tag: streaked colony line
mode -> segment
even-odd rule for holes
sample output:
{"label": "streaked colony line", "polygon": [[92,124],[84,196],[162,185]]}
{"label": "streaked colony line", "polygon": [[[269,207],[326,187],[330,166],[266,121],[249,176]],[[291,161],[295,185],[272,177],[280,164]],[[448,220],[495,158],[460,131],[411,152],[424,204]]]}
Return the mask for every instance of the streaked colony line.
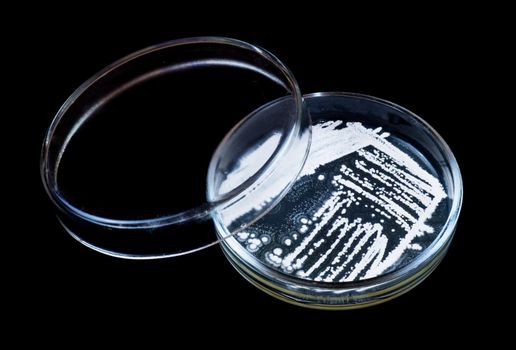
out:
{"label": "streaked colony line", "polygon": [[[285,232],[267,232],[273,238],[256,249],[256,244],[250,249],[249,239],[256,243],[256,238],[251,238],[248,232],[254,232],[252,227],[236,236],[254,255],[262,254],[268,263],[286,273],[315,281],[336,282],[353,281],[375,277],[396,265],[407,251],[420,251],[424,248],[413,239],[432,233],[433,229],[427,223],[446,194],[438,179],[420,166],[415,160],[387,140],[391,136],[380,129],[367,129],[360,123],[348,123],[344,126],[342,121],[328,121],[314,126],[310,153],[297,181],[305,186],[311,184],[304,179],[313,177],[313,181],[327,184],[329,194],[311,214],[305,213],[301,220],[292,224],[297,226],[297,232],[284,237]],[[336,164],[337,173],[327,174],[319,170],[327,164]],[[255,157],[262,157],[254,152],[247,156],[245,163],[250,165]],[[274,222],[267,222],[267,214],[262,220],[265,228],[274,229]],[[284,218],[298,217],[297,213]],[[280,241],[274,237],[283,237]]]}

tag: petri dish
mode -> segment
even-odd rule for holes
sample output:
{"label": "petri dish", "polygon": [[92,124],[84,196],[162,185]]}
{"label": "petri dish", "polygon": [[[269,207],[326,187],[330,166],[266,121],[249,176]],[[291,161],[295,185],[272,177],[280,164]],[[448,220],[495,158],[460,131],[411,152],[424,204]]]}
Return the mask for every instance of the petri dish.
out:
{"label": "petri dish", "polygon": [[462,179],[453,153],[435,130],[415,114],[391,102],[360,94],[329,92],[302,96],[294,76],[282,62],[265,50],[239,40],[217,37],[198,37],[172,41],[143,49],[111,64],[80,86],[61,107],[49,128],[43,144],[40,167],[44,187],[58,211],[58,219],[68,233],[83,244],[102,253],[128,259],[158,259],[188,254],[219,243],[231,264],[253,285],[282,300],[309,308],[344,309],[374,305],[402,294],[420,283],[441,261],[452,239],[462,203]]}
{"label": "petri dish", "polygon": [[[233,219],[225,215],[229,236],[247,227],[273,207],[288,190],[296,178],[308,153],[310,137],[310,122],[298,85],[291,72],[274,56],[265,50],[239,40],[217,37],[198,37],[172,41],[147,48],[129,55],[108,66],[84,83],[68,98],[51,123],[43,144],[40,168],[44,186],[50,198],[58,209],[58,217],[66,231],[84,245],[106,254],[123,258],[142,259],[162,258],[186,254],[212,245],[222,238],[216,235],[212,218],[213,212],[234,214]],[[251,163],[245,160],[248,154],[259,150],[261,157]],[[207,172],[215,185],[207,194],[206,181]],[[282,104],[269,108],[268,103],[281,98]],[[263,192],[271,182],[275,183],[274,191]],[[281,159],[289,159],[288,168]],[[250,207],[258,202],[262,205]]]}
{"label": "petri dish", "polygon": [[[439,263],[445,254],[453,236],[462,201],[462,180],[455,158],[443,139],[425,122],[413,113],[393,103],[370,96],[348,93],[316,93],[304,97],[312,118],[312,139],[310,152],[296,181],[286,196],[271,210],[252,225],[232,236],[226,220],[233,215],[214,215],[222,249],[230,262],[247,280],[267,293],[287,302],[312,308],[331,309],[347,309],[377,304],[402,294],[420,283]],[[221,185],[208,177],[208,191]],[[268,108],[277,108],[285,102],[280,99],[269,104]]]}

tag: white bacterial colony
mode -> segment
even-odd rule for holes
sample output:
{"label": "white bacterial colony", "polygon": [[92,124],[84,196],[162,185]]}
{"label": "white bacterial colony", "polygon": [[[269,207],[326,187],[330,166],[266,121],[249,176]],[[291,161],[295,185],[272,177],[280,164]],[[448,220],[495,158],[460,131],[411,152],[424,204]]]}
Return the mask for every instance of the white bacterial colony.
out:
{"label": "white bacterial colony", "polygon": [[261,168],[271,156],[277,148],[280,141],[281,135],[280,133],[274,133],[268,138],[240,158],[236,168],[229,173],[218,189],[218,194],[224,194],[229,192],[247,180]]}
{"label": "white bacterial colony", "polygon": [[367,129],[360,123],[349,123],[345,125],[340,121],[329,121],[314,126],[311,150],[301,174],[293,188],[281,202],[279,210],[273,210],[245,231],[238,233],[236,238],[246,249],[270,266],[283,272],[309,280],[331,282],[346,282],[372,278],[393,270],[422,252],[434,238],[436,227],[428,224],[446,195],[439,180],[408,155],[388,141],[391,136],[380,129]]}

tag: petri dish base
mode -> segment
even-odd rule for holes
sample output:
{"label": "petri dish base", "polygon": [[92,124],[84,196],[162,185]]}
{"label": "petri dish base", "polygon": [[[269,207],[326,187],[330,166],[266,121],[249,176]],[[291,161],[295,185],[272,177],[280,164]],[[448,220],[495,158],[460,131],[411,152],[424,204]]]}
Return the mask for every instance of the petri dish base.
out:
{"label": "petri dish base", "polygon": [[[414,287],[433,271],[445,254],[452,238],[462,199],[462,184],[459,169],[449,148],[437,133],[419,117],[407,110],[387,101],[364,95],[345,93],[318,93],[304,96],[312,119],[312,139],[310,152],[298,178],[286,196],[270,211],[254,223],[234,236],[221,241],[222,248],[229,261],[247,280],[269,294],[285,301],[308,307],[328,309],[342,309],[369,306],[388,300],[404,293]],[[222,239],[228,234],[223,215],[215,218],[218,234]]]}

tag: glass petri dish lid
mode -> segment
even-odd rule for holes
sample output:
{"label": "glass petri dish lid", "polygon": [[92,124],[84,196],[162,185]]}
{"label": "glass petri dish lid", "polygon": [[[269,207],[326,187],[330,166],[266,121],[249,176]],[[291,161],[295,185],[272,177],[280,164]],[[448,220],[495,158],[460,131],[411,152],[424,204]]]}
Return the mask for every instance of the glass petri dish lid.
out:
{"label": "glass petri dish lid", "polygon": [[[207,247],[244,229],[266,213],[286,194],[299,173],[308,153],[310,138],[310,122],[296,81],[290,71],[273,55],[262,49],[238,40],[216,37],[198,37],[172,41],[147,48],[124,57],[96,74],[77,89],[61,107],[50,126],[43,145],[41,159],[41,175],[45,189],[58,210],[58,217],[64,228],[81,243],[103,253],[124,258],[145,259],[177,256]],[[228,235],[221,237],[214,234],[212,216],[215,211],[225,217]],[[216,186],[206,190],[206,173]],[[260,157],[249,161],[249,154],[259,152]],[[283,102],[272,107],[268,103],[279,99]]]}
{"label": "glass petri dish lid", "polygon": [[[287,195],[270,211],[253,224],[233,236],[228,228],[228,219],[231,215],[214,215],[219,237],[230,237],[221,243],[224,253],[235,268],[250,282],[264,291],[284,301],[307,307],[327,309],[342,309],[368,306],[388,300],[409,290],[423,280],[438,264],[446,252],[454,233],[462,201],[462,180],[455,158],[447,145],[434,129],[413,113],[393,103],[370,96],[347,93],[316,93],[304,97],[311,115],[312,125],[312,139],[310,152],[301,172]],[[208,177],[208,191],[221,184]],[[269,108],[276,108],[284,102],[280,99],[269,104]]]}

